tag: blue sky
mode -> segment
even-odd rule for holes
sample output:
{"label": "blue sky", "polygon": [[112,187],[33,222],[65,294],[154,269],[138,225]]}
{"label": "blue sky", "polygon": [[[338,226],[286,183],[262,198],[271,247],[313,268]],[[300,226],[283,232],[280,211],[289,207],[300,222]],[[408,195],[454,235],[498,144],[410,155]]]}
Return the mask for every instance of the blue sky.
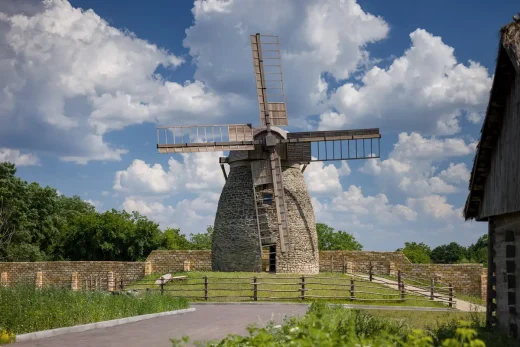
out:
{"label": "blue sky", "polygon": [[465,223],[460,215],[467,193],[467,181],[491,84],[498,41],[498,31],[520,8],[512,1],[426,1],[271,1],[180,1],[126,2],[123,9],[119,1],[5,1],[0,4],[0,53],[5,57],[0,68],[0,160],[16,161],[21,178],[57,188],[64,195],[79,195],[102,211],[111,208],[136,209],[165,226],[180,227],[185,234],[202,232],[213,220],[223,180],[218,163],[218,153],[182,156],[157,155],[155,126],[167,124],[228,123],[258,123],[258,119],[248,35],[258,32],[280,35],[290,123],[289,130],[379,127],[383,136],[380,160],[311,164],[305,172],[317,220],[354,234],[368,250],[394,250],[406,241],[423,241],[433,246],[453,241],[468,245],[486,231],[485,223]]}

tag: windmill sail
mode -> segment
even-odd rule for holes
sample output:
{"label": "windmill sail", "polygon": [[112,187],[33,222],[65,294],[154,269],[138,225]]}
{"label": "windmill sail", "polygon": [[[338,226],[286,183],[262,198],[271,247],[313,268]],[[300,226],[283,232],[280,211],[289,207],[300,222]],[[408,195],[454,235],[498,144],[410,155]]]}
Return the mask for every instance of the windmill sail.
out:
{"label": "windmill sail", "polygon": [[[287,133],[287,139],[280,141],[287,143],[287,159],[293,161],[307,162],[318,161],[347,160],[376,158],[380,158],[380,140],[381,136],[377,127],[370,129],[347,130],[327,131],[297,132]],[[310,154],[314,148],[314,153]]]}
{"label": "windmill sail", "polygon": [[157,146],[159,153],[179,153],[202,152],[225,151],[244,151],[253,150],[256,142],[253,139],[253,129],[251,124],[229,124],[225,125],[208,125],[186,126],[165,126],[157,127]]}
{"label": "windmill sail", "polygon": [[250,36],[252,49],[255,76],[260,118],[261,125],[266,126],[266,111],[269,116],[270,124],[274,126],[287,126],[288,124],[282,72],[281,55],[279,47],[279,41],[277,36],[255,34]]}

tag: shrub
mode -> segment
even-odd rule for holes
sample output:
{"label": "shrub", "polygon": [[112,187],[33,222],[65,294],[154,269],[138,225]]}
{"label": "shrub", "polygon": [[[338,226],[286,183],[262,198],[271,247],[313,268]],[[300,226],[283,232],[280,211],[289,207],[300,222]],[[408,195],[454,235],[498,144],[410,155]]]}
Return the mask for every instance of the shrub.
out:
{"label": "shrub", "polygon": [[15,340],[15,334],[1,327],[0,328],[0,345],[8,344],[14,342]]}
{"label": "shrub", "polygon": [[[266,347],[299,346],[321,346],[358,347],[362,346],[379,347],[397,346],[404,347],[431,347],[435,346],[452,347],[486,347],[484,340],[490,341],[489,346],[514,346],[514,341],[497,333],[488,332],[489,336],[483,333],[481,320],[476,314],[470,322],[457,322],[453,321],[423,330],[417,329],[412,329],[402,321],[381,317],[376,317],[365,311],[351,310],[338,306],[330,306],[322,302],[312,303],[305,317],[297,318],[293,317],[285,318],[280,326],[270,321],[265,328],[248,327],[249,336],[229,335],[221,341],[199,343],[200,346],[213,347],[213,346],[226,347],[251,346]],[[189,341],[186,337],[182,339],[171,339],[174,347],[182,346]]]}

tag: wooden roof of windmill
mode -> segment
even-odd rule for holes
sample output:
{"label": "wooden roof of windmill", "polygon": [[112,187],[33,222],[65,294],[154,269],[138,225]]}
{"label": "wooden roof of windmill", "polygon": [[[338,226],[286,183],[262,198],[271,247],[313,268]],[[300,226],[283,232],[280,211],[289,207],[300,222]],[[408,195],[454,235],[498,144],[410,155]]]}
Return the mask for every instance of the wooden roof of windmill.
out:
{"label": "wooden roof of windmill", "polygon": [[506,103],[516,74],[520,74],[520,14],[513,16],[514,21],[506,25],[500,30],[500,39],[496,67],[488,105],[482,127],[481,134],[473,164],[471,176],[469,184],[469,191],[464,210],[464,216],[466,220],[475,219],[484,221],[488,219],[479,217],[486,181],[491,165],[492,156],[499,136],[506,107]]}

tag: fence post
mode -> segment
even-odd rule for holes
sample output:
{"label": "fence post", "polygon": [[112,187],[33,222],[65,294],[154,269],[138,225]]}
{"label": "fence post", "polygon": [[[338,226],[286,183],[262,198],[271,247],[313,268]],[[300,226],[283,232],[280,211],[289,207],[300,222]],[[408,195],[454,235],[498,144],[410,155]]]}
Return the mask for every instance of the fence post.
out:
{"label": "fence post", "polygon": [[372,281],[373,279],[373,274],[372,269],[373,267],[371,261],[369,264],[369,280]]}
{"label": "fence post", "polygon": [[107,274],[107,287],[108,291],[114,291],[115,289],[115,277],[114,272],[110,271]]}
{"label": "fence post", "polygon": [[451,282],[449,285],[449,307],[452,308],[453,306],[453,288]]}
{"label": "fence post", "polygon": [[206,302],[208,299],[208,277],[206,276],[204,276],[204,298]]}
{"label": "fence post", "polygon": [[161,281],[160,286],[160,290],[162,296],[164,293],[164,278],[162,277],[160,279]]}
{"label": "fence post", "polygon": [[35,286],[37,288],[42,288],[43,286],[43,272],[39,271],[36,273]]}
{"label": "fence post", "polygon": [[120,290],[124,290],[124,279],[122,276],[120,279]]}
{"label": "fence post", "polygon": [[256,275],[253,279],[253,300],[256,301],[257,301],[258,297],[257,294],[257,279]]}
{"label": "fence post", "polygon": [[333,259],[333,254],[331,254],[330,263],[330,271],[333,272],[334,272],[333,261],[334,257]]}
{"label": "fence post", "polygon": [[71,290],[73,291],[77,291],[79,288],[78,276],[78,272],[73,272],[71,276]]}
{"label": "fence post", "polygon": [[345,255],[343,255],[343,259],[342,260],[343,264],[342,271],[344,275],[346,271]]}
{"label": "fence post", "polygon": [[430,291],[430,298],[433,302],[434,298],[434,289],[435,283],[434,278],[431,278]]}
{"label": "fence post", "polygon": [[305,279],[304,275],[302,275],[301,280],[301,300],[304,300],[305,298]]}
{"label": "fence post", "polygon": [[354,280],[352,277],[350,280],[350,300],[354,300],[355,294]]}
{"label": "fence post", "polygon": [[152,272],[152,263],[150,261],[146,261],[144,264],[144,275],[147,276],[151,274]]}
{"label": "fence post", "polygon": [[400,291],[401,297],[401,299],[404,303],[405,297],[405,289],[404,282],[402,278],[401,270],[398,270],[398,290]]}

